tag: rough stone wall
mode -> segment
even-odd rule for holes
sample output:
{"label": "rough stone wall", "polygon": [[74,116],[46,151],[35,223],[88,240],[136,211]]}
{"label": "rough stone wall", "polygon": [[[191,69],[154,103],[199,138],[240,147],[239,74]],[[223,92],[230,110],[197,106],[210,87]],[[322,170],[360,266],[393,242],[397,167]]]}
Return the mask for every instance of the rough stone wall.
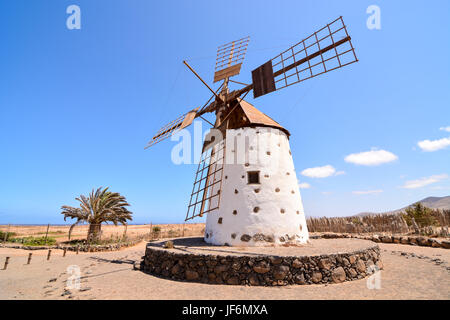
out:
{"label": "rough stone wall", "polygon": [[144,259],[141,263],[141,269],[145,272],[166,278],[214,284],[267,286],[279,286],[295,284],[339,283],[363,278],[378,269],[382,269],[378,245],[363,250],[350,253],[303,257],[257,256],[259,257],[243,256],[199,255],[175,253],[167,250],[147,247]]}
{"label": "rough stone wall", "polygon": [[426,246],[439,248],[450,249],[450,239],[438,239],[420,236],[393,235],[360,235],[356,234],[334,233],[324,233],[320,234],[316,234],[309,236],[313,239],[322,238],[326,238],[330,239],[335,238],[354,238],[375,241],[373,242],[380,243],[392,243],[409,245]]}

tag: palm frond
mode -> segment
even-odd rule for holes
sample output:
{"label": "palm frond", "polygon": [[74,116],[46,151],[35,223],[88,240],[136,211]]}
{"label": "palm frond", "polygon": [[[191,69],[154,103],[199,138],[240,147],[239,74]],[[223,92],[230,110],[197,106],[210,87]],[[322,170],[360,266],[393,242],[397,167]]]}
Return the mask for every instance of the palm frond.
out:
{"label": "palm frond", "polygon": [[77,222],[71,226],[71,229],[80,222],[86,222],[90,224],[100,224],[104,222],[111,222],[115,225],[120,224],[126,225],[128,220],[132,221],[132,212],[125,208],[130,206],[125,197],[116,192],[111,192],[108,187],[106,188],[101,187],[96,190],[92,189],[88,196],[81,195],[75,199],[80,202],[80,207],[76,208],[69,206],[62,206],[61,208],[65,218],[77,219]]}

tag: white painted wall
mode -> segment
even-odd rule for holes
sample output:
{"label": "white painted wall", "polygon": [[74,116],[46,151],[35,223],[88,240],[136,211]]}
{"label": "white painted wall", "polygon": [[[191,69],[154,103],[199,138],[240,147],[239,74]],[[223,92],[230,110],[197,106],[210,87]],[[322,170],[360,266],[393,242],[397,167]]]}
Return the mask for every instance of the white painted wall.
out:
{"label": "white painted wall", "polygon": [[[226,149],[227,156],[224,168],[219,209],[211,211],[207,215],[205,234],[205,241],[214,245],[249,246],[263,246],[280,245],[286,243],[302,244],[307,242],[309,237],[301,198],[298,183],[290,150],[288,138],[284,132],[278,129],[264,127],[246,128],[227,130]],[[241,240],[241,236],[246,234],[252,237],[256,234],[262,234],[273,238],[274,242],[260,241],[251,240],[247,242]],[[260,184],[248,184],[247,171],[259,171]],[[212,190],[214,195],[219,189],[219,183]],[[259,212],[254,212],[254,207],[259,207]],[[217,203],[211,203],[212,208]]]}

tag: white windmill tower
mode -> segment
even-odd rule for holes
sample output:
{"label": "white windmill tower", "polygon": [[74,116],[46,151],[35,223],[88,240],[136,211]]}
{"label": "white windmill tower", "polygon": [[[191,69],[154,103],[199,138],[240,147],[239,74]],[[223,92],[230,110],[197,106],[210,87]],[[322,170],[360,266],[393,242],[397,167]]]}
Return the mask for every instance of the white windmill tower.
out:
{"label": "white windmill tower", "polygon": [[[231,77],[239,74],[249,41],[248,37],[229,43],[218,48],[214,81],[224,81],[215,93],[200,76],[185,62],[187,66],[209,89],[214,94],[203,107],[192,110],[164,127],[154,136],[147,147],[151,146],[168,137],[175,132],[189,126],[194,119],[211,112],[216,113],[216,120],[209,136],[204,143],[202,157],[198,167],[186,217],[186,221],[207,214],[204,241],[216,245],[247,246],[267,246],[289,244],[302,244],[308,241],[308,232],[299,188],[289,144],[289,132],[278,123],[244,100],[245,96],[252,90],[255,98],[358,61],[343,19],[340,17],[313,34],[252,71],[252,84],[248,85],[231,80]],[[233,82],[245,87],[230,92],[228,82]]]}

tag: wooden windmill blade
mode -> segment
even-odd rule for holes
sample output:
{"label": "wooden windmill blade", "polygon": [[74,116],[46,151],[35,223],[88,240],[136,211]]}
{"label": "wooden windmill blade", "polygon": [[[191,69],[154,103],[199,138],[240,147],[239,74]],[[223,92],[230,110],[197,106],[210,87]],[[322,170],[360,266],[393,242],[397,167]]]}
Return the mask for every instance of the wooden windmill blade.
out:
{"label": "wooden windmill blade", "polygon": [[[226,143],[225,138],[219,142],[214,144],[211,144],[203,150],[196,173],[195,179],[186,215],[185,221],[192,219],[199,216],[200,217],[209,212],[219,209],[220,205],[221,193],[224,167],[225,149]],[[209,144],[206,141],[204,146]]]}
{"label": "wooden windmill blade", "polygon": [[193,120],[198,117],[199,117],[208,122],[208,121],[201,116],[206,113],[210,113],[216,111],[216,101],[210,102],[217,94],[221,89],[223,84],[219,86],[216,92],[213,91],[213,95],[209,99],[203,106],[192,110],[184,114],[173,121],[169,123],[160,129],[150,141],[145,148],[146,149],[154,145],[159,142],[164,140],[171,136],[174,133],[187,127],[192,124]]}
{"label": "wooden windmill blade", "polygon": [[242,91],[247,91],[253,89],[255,98],[300,82],[348,65],[358,61],[352,44],[342,17],[340,17],[335,20],[298,43],[278,55],[256,69],[252,71],[252,84]]}
{"label": "wooden windmill blade", "polygon": [[198,116],[197,112],[199,108],[196,108],[184,114],[166,125],[159,130],[145,148],[146,149],[168,138],[174,133],[187,127],[192,124],[193,120]]}
{"label": "wooden windmill blade", "polygon": [[250,38],[249,36],[244,38],[234,41],[218,47],[217,54],[215,69],[214,79],[214,83],[239,74],[247,49]]}

